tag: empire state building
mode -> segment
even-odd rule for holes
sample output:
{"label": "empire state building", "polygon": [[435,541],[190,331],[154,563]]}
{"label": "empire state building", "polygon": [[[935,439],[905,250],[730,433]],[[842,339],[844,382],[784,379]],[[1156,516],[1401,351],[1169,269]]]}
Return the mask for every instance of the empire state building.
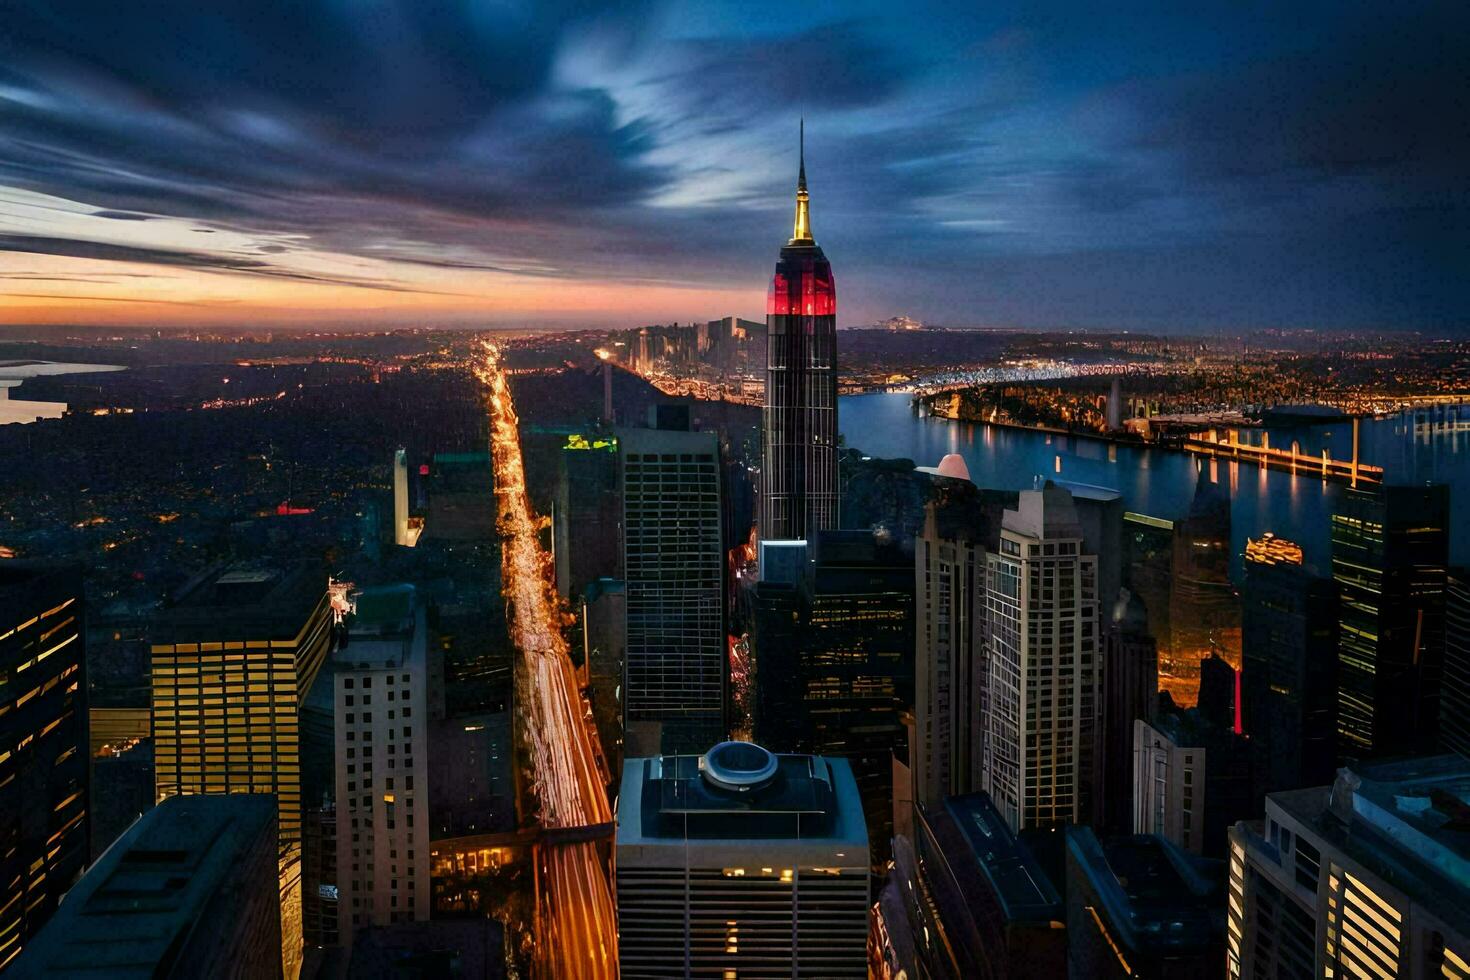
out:
{"label": "empire state building", "polygon": [[763,422],[764,448],[760,534],[766,541],[807,539],[820,530],[838,527],[836,292],[830,264],[812,236],[804,161],[804,126],[793,235],[780,254],[768,296],[767,368]]}

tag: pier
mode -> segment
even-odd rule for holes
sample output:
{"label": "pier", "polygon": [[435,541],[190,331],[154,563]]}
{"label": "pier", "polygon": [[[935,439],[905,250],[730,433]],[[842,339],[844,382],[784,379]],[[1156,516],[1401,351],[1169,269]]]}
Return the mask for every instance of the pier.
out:
{"label": "pier", "polygon": [[1384,477],[1384,469],[1359,462],[1358,456],[1359,424],[1356,418],[1353,423],[1353,454],[1350,460],[1334,460],[1326,448],[1318,455],[1301,453],[1296,443],[1286,450],[1270,447],[1269,432],[1262,432],[1263,442],[1259,445],[1242,442],[1236,429],[1214,430],[1185,440],[1183,447],[1186,452],[1211,458],[1250,463],[1262,467],[1346,483],[1354,487],[1364,484],[1382,484]]}

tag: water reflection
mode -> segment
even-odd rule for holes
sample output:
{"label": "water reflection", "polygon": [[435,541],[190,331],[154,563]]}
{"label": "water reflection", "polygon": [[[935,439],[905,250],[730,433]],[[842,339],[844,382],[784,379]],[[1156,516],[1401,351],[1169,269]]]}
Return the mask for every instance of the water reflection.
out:
{"label": "water reflection", "polygon": [[[916,416],[908,395],[883,393],[842,397],[839,422],[846,444],[873,456],[908,458],[921,465],[935,465],[948,451],[962,454],[977,484],[1000,489],[1030,489],[1039,475],[1118,489],[1130,510],[1176,520],[1186,515],[1200,466],[1196,458],[1183,454],[1049,434]],[[1451,556],[1456,563],[1470,562],[1470,457],[1460,450],[1470,442],[1470,408],[1462,414],[1453,409],[1417,420],[1408,414],[1360,423],[1360,460],[1384,467],[1389,482],[1447,482],[1452,487]],[[1254,480],[1230,462],[1224,475],[1212,459],[1210,476],[1217,484],[1224,476],[1231,502],[1236,574],[1246,537],[1274,531],[1301,543],[1308,563],[1324,574],[1330,568],[1329,512],[1342,487],[1319,478],[1257,468]],[[1318,455],[1329,449],[1333,458],[1351,459],[1352,425],[1346,422],[1323,425],[1295,425],[1259,430],[1260,441],[1279,446],[1298,444],[1303,452]]]}

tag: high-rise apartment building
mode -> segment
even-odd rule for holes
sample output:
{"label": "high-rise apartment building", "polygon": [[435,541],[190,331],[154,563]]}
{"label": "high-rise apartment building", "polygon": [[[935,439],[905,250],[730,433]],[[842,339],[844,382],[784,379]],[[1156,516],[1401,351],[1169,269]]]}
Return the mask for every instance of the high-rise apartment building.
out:
{"label": "high-rise apartment building", "polygon": [[1172,648],[1172,631],[1170,621],[1172,602],[1172,567],[1175,521],[1134,512],[1125,512],[1123,519],[1123,585],[1139,597],[1147,609],[1149,631],[1156,641],[1159,662],[1167,662]]}
{"label": "high-rise apartment building", "polygon": [[172,980],[218,977],[234,980],[277,980],[281,975],[276,806],[266,795],[172,797],[146,813],[104,853],[67,895],[58,912],[6,974],[7,980],[72,980],[145,977]]}
{"label": "high-rise apartment building", "polygon": [[1444,674],[1440,724],[1440,740],[1444,748],[1470,758],[1470,570],[1458,567],[1449,574],[1447,582]]}
{"label": "high-rise apartment building", "polygon": [[620,970],[623,977],[682,976],[800,976],[859,979],[866,976],[865,941],[868,931],[869,873],[868,840],[856,784],[846,760],[806,755],[775,755],[752,743],[724,742],[705,754],[627,759],[623,769],[616,828],[616,881]]}
{"label": "high-rise apartment building", "polygon": [[426,612],[411,585],[398,585],[366,590],[356,598],[356,611],[345,642],[335,654],[338,933],[342,944],[349,947],[354,929],[428,919],[430,912],[428,778],[428,631]]}
{"label": "high-rise apartment building", "polygon": [[1379,486],[1346,489],[1332,517],[1332,562],[1340,597],[1337,727],[1340,753],[1345,759],[1433,752],[1438,739],[1439,701],[1443,667],[1445,592],[1448,551],[1449,494],[1447,485]]}
{"label": "high-rise apartment building", "polygon": [[302,816],[300,711],[332,644],[332,617],[324,575],[307,563],[288,568],[248,565],[212,568],[182,588],[151,630],[156,791],[159,801],[177,795],[255,793],[275,795],[278,811],[281,932],[284,962],[288,973],[300,961],[302,942],[301,860]]}
{"label": "high-rise apartment building", "polygon": [[985,594],[986,554],[984,544],[970,536],[942,537],[935,506],[928,506],[923,533],[915,539],[915,666],[914,743],[911,748],[915,799],[933,807],[945,797],[973,792],[981,785],[985,651]]}
{"label": "high-rise apartment building", "polygon": [[1332,580],[1312,575],[1296,562],[1254,559],[1247,553],[1243,593],[1242,670],[1240,681],[1242,730],[1251,740],[1256,758],[1258,794],[1327,783],[1333,776],[1336,745],[1338,626],[1339,613],[1336,584]]}
{"label": "high-rise apartment building", "polygon": [[78,568],[52,563],[0,560],[0,971],[14,959],[47,920],[89,861],[89,748],[82,581]]}
{"label": "high-rise apartment building", "polygon": [[781,251],[767,300],[767,364],[763,427],[764,446],[760,534],[765,540],[802,540],[812,538],[818,530],[838,528],[836,295],[831,266],[811,232],[803,150],[792,238]]}
{"label": "high-rise apartment building", "polygon": [[1227,978],[1294,977],[1457,978],[1470,976],[1470,844],[1466,830],[1470,808],[1470,763],[1456,754],[1340,769],[1332,785],[1278,792],[1266,796],[1264,821],[1238,823],[1230,832]]}
{"label": "high-rise apartment building", "polygon": [[1004,512],[997,551],[987,554],[987,667],[985,679],[984,787],[1013,830],[1070,821],[1092,821],[1095,801],[1101,662],[1095,556],[1083,554],[1083,533],[1069,491],[1049,483],[1042,490],[1021,492],[1017,509]]}
{"label": "high-rise apartment building", "polygon": [[618,434],[623,504],[623,559],[627,624],[626,641],[625,736],[628,755],[705,747],[722,737],[726,671],[726,643],[724,613],[724,555],[721,537],[721,487],[718,443],[715,434],[667,429],[619,429]]}

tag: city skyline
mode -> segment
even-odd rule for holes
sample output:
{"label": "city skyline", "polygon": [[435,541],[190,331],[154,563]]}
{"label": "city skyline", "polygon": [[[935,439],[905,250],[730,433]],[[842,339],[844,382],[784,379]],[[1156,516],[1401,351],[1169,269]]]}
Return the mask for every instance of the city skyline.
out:
{"label": "city skyline", "polygon": [[1096,13],[1078,6],[899,13],[879,4],[853,8],[637,5],[606,12],[537,8],[452,11],[419,4],[355,15],[308,4],[275,16],[241,8],[163,8],[155,19],[100,5],[63,20],[38,3],[11,11],[0,44],[0,255],[0,321],[18,323],[304,326],[612,326],[758,312],[767,244],[783,223],[797,116],[812,122],[811,161],[822,172],[823,229],[845,274],[843,327],[904,313],[952,326],[1081,327],[1193,332],[1268,326],[1462,331],[1468,298],[1454,259],[1466,225],[1464,79],[1456,64],[1470,18],[1446,4],[1406,13],[1373,7]]}

